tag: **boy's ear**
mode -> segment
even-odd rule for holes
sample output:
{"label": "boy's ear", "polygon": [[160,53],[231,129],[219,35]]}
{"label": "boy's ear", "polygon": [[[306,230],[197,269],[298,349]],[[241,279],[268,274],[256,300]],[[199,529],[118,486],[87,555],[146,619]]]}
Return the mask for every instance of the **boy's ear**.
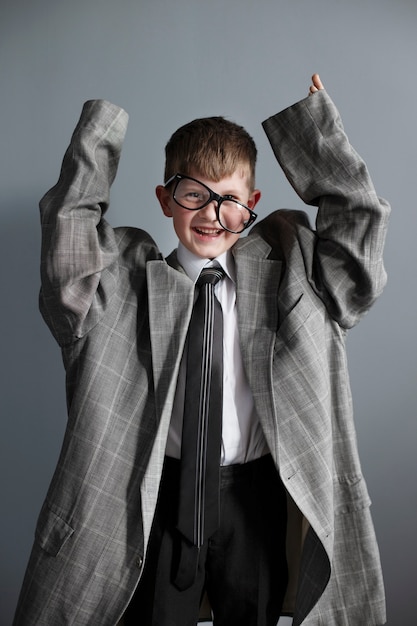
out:
{"label": "boy's ear", "polygon": [[155,190],[156,195],[163,211],[164,215],[168,217],[172,217],[172,211],[170,205],[171,196],[169,191],[162,185],[158,185]]}
{"label": "boy's ear", "polygon": [[255,189],[251,194],[248,201],[248,207],[253,210],[256,205],[259,201],[261,197],[261,192],[259,189]]}

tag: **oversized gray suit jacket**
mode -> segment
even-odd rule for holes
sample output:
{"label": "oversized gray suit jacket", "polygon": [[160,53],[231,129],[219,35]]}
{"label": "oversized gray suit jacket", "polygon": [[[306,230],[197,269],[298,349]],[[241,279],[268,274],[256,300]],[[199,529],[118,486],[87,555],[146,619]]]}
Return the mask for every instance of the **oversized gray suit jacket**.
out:
{"label": "oversized gray suit jacket", "polygon": [[[155,507],[178,373],[193,302],[193,285],[172,254],[166,261],[149,235],[135,228],[111,228],[104,218],[127,124],[127,113],[106,101],[87,101],[63,162],[60,179],[41,201],[43,241],[40,310],[62,350],[67,379],[68,423],[59,461],[39,517],[34,544],[15,617],[15,626],[87,625],[116,626],[137,585],[142,569]],[[257,411],[272,455],[288,493],[289,511],[288,551],[291,580],[285,609],[294,614],[294,626],[368,626],[385,623],[384,594],[377,546],[369,509],[370,502],[358,457],[345,350],[346,332],[366,313],[385,284],[382,254],[389,208],[376,194],[365,165],[349,144],[337,111],[326,92],[317,92],[263,123],[280,166],[303,201],[319,208],[314,230],[303,211],[276,211],[254,228],[233,249],[237,271],[237,309],[242,355]]]}

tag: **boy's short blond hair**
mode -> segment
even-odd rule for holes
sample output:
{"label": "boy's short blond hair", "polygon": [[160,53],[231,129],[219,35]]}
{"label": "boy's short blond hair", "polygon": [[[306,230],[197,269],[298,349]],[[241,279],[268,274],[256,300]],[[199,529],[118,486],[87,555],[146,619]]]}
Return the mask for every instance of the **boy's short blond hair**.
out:
{"label": "boy's short blond hair", "polygon": [[166,158],[164,180],[166,181],[177,173],[188,175],[200,176],[216,182],[231,175],[241,167],[243,175],[247,173],[249,190],[253,191],[255,187],[255,172],[257,153],[255,142],[243,127],[220,116],[197,119],[186,124],[173,133],[165,148]]}

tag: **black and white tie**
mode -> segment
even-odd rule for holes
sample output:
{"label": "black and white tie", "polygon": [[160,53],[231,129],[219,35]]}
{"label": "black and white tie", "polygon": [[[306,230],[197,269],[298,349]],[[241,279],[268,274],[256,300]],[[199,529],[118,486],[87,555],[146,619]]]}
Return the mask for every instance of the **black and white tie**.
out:
{"label": "black and white tie", "polygon": [[179,568],[175,582],[178,588],[183,589],[187,588],[192,584],[197,570],[199,550],[203,544],[219,526],[219,483],[222,425],[223,385],[223,319],[221,306],[214,293],[215,284],[224,277],[224,271],[217,266],[203,269],[197,282],[198,296],[194,306],[188,334],[187,368],[182,437],[178,529],[184,538]]}

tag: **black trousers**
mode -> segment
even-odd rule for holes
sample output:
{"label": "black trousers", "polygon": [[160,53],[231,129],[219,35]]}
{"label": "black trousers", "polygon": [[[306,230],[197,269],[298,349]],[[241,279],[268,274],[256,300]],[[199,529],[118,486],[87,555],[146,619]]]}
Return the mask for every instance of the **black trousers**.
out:
{"label": "black trousers", "polygon": [[213,611],[214,626],[276,626],[287,586],[287,567],[285,549],[286,523],[286,494],[271,457],[268,455],[248,464],[228,466],[221,469],[220,509],[221,521],[220,527],[201,549],[196,580],[190,589],[180,591],[173,585],[181,547],[181,538],[175,527],[178,497],[179,473],[179,461],[166,457],[156,512],[151,534],[144,572],[136,592],[125,614],[124,626],[195,626],[198,621],[199,610],[204,591],[206,591]]}

